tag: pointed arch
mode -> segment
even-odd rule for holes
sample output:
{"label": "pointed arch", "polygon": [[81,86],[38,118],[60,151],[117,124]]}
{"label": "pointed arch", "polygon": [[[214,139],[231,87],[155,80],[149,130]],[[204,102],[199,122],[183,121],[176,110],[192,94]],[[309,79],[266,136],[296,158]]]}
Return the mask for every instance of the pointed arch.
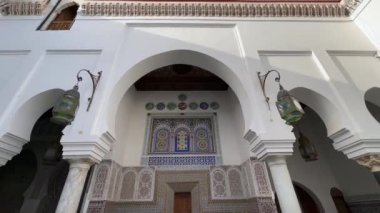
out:
{"label": "pointed arch", "polygon": [[343,117],[341,113],[333,102],[328,99],[324,96],[319,93],[307,88],[302,87],[298,87],[290,90],[291,95],[298,99],[301,102],[305,104],[315,111],[321,118],[326,126],[328,135],[330,135],[336,132],[345,127]]}
{"label": "pointed arch", "polygon": [[234,92],[239,100],[242,111],[243,112],[245,132],[250,128],[251,122],[252,107],[249,104],[253,102],[248,94],[247,90],[238,75],[225,64],[218,60],[210,56],[203,53],[189,50],[173,50],[171,51],[163,52],[149,57],[137,63],[125,72],[113,89],[110,97],[108,103],[118,103],[109,106],[107,114],[107,124],[110,132],[114,133],[115,131],[116,113],[123,96],[130,87],[139,79],[148,73],[155,69],[173,64],[185,64],[199,67],[208,71],[216,75],[228,84]]}
{"label": "pointed arch", "polygon": [[40,116],[53,107],[57,100],[65,92],[60,89],[52,89],[40,93],[32,97],[22,104],[18,109],[14,115],[12,120],[10,124],[9,132],[22,138],[29,140],[34,125]]}
{"label": "pointed arch", "polygon": [[23,145],[29,141],[31,136],[32,130],[34,125],[39,118],[54,105],[57,100],[64,92],[63,90],[59,89],[52,89],[40,93],[32,97],[20,105],[20,106],[15,112],[10,115],[11,118],[8,126],[2,134],[0,138],[0,166],[3,165],[14,156],[20,153]]}

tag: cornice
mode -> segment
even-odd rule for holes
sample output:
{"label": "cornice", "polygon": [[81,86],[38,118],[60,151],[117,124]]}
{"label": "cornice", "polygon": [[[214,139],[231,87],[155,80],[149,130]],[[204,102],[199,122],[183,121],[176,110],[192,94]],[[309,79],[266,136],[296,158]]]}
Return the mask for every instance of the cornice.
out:
{"label": "cornice", "polygon": [[[232,17],[236,18],[271,17],[281,18],[282,17],[291,17],[300,18],[304,17],[317,18],[322,18],[327,17],[331,18],[338,17],[349,17],[359,6],[363,0],[344,0],[340,3],[288,3],[284,2],[278,3],[266,3],[227,1],[198,2],[184,1],[180,2],[168,1],[126,1],[122,0],[116,1],[92,0],[87,0],[82,4],[81,11],[82,16],[99,16],[122,17],[209,17]],[[3,15],[17,16],[24,15],[41,15],[48,4],[48,0],[0,0],[0,10]]]}
{"label": "cornice", "polygon": [[115,141],[115,138],[108,132],[104,132],[100,137],[98,136],[74,140],[60,140],[63,147],[63,158],[69,160],[77,160],[77,159],[81,160],[86,159],[92,162],[98,163],[103,160],[106,155],[111,149],[112,145]]}
{"label": "cornice", "polygon": [[6,132],[0,139],[0,166],[5,165],[5,163],[9,160],[14,156],[21,152],[23,145],[27,143],[29,141],[25,139],[13,134],[9,132]]}
{"label": "cornice", "polygon": [[292,155],[293,151],[293,149],[294,139],[269,139],[263,138],[258,135],[254,132],[254,131],[250,130],[245,134],[244,139],[248,142],[251,155],[253,154],[255,158],[259,159],[260,160],[264,160],[269,157],[272,156],[283,156]]}

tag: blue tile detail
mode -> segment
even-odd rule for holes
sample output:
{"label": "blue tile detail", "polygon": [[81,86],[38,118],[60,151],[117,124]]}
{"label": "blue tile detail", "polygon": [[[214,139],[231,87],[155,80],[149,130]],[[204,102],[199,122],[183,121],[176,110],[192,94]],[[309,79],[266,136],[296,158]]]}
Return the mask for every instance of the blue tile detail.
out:
{"label": "blue tile detail", "polygon": [[170,166],[178,166],[185,165],[183,166],[192,165],[215,165],[216,161],[216,157],[214,156],[186,156],[184,157],[149,157],[148,165],[151,166],[163,166],[161,165]]}

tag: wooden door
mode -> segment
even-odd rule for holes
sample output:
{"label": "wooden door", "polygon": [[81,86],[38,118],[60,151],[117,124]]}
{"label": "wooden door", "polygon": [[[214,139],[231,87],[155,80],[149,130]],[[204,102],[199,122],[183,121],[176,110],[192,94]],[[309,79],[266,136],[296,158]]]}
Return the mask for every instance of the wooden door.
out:
{"label": "wooden door", "polygon": [[174,198],[174,213],[191,213],[191,193],[189,192],[182,192],[180,193],[175,193]]}

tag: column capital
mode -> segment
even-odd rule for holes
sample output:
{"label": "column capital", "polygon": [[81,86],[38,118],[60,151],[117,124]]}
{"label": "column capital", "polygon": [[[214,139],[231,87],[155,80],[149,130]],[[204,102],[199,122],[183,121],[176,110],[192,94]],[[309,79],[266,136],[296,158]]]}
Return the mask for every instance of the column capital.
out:
{"label": "column capital", "polygon": [[362,166],[366,167],[368,169],[372,172],[379,172],[380,170],[380,154],[369,154],[371,155],[364,156],[357,159],[356,158],[356,162]]}
{"label": "column capital", "polygon": [[341,129],[329,135],[328,137],[333,140],[333,145],[336,150],[342,152],[350,159],[357,159],[363,156],[367,156],[373,153],[380,153],[380,140],[379,136],[366,132],[354,132],[349,129],[345,128],[341,128]]}
{"label": "column capital", "polygon": [[88,169],[94,164],[98,162],[92,161],[94,160],[88,158],[86,159],[80,158],[76,158],[78,159],[66,159],[69,163],[70,164],[70,168],[75,168]]}
{"label": "column capital", "polygon": [[115,142],[115,138],[108,132],[104,132],[101,136],[91,135],[87,135],[83,136],[79,135],[75,136],[69,136],[62,138],[61,143],[63,147],[63,158],[70,161],[76,160],[80,161],[86,159],[95,163],[98,163],[103,160],[106,155],[111,149],[112,144]]}
{"label": "column capital", "polygon": [[286,160],[287,156],[283,156],[279,155],[277,156],[270,156],[265,159],[265,160],[268,165],[268,166],[277,165],[286,165]]}
{"label": "column capital", "polygon": [[249,130],[244,137],[249,143],[250,151],[252,155],[260,160],[266,160],[266,158],[273,156],[288,156],[293,154],[293,145],[295,141],[295,136],[290,132],[290,134],[286,136],[279,138],[275,133],[269,134],[263,134],[259,135],[251,130]]}

